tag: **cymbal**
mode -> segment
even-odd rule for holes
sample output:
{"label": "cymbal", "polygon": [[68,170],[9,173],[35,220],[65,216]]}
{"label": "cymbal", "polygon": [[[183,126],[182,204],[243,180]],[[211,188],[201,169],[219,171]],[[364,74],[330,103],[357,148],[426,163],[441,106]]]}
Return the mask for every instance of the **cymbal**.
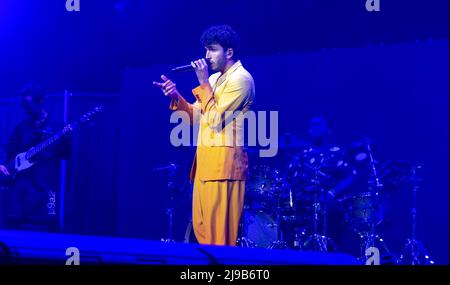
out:
{"label": "cymbal", "polygon": [[369,155],[372,151],[374,147],[375,143],[372,139],[368,138],[363,138],[363,139],[352,142],[346,149],[345,154],[352,160],[362,161],[366,161]]}
{"label": "cymbal", "polygon": [[386,173],[387,174],[393,174],[407,176],[411,176],[418,175],[420,171],[423,167],[420,163],[410,161],[398,160],[389,160],[384,164],[382,169],[379,170],[380,174]]}

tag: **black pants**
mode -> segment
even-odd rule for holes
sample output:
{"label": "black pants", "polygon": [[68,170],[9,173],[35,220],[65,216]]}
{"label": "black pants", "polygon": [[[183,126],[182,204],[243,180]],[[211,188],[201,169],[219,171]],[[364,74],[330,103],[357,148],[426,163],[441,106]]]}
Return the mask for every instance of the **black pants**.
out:
{"label": "black pants", "polygon": [[49,185],[40,185],[31,180],[21,179],[16,181],[13,186],[2,191],[2,203],[3,227],[7,229],[42,231],[59,232],[59,188]]}

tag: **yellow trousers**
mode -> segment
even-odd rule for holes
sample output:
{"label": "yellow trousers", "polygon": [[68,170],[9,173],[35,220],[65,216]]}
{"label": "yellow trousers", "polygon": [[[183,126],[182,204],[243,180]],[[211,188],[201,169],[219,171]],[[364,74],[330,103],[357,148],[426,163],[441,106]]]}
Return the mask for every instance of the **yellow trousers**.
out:
{"label": "yellow trousers", "polygon": [[237,238],[240,220],[244,203],[245,185],[245,180],[239,180],[201,181],[195,177],[194,183],[193,196],[193,226],[195,235],[199,244],[222,245],[235,246]]}

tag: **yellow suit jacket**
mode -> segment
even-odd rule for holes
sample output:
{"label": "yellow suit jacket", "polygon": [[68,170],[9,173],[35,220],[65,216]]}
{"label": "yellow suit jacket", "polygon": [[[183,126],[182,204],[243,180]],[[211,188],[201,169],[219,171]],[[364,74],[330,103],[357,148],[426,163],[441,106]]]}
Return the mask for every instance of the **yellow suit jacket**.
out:
{"label": "yellow suit jacket", "polygon": [[255,90],[253,78],[248,71],[244,69],[240,61],[236,61],[224,74],[216,73],[210,76],[208,82],[201,85],[192,90],[196,100],[195,104],[190,104],[181,96],[171,100],[170,109],[186,111],[191,119],[191,123],[200,123],[196,154],[191,169],[190,177],[192,181],[196,177],[202,181],[227,180],[246,180],[248,168],[248,157],[243,145],[243,124],[242,115],[249,110],[254,98]]}

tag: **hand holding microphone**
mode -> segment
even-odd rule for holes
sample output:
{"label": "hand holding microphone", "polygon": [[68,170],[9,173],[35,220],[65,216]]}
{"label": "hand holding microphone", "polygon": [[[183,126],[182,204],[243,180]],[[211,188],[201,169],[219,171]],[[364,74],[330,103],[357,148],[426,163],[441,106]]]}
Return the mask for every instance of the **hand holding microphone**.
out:
{"label": "hand holding microphone", "polygon": [[[194,70],[196,73],[199,83],[202,84],[208,82],[209,74],[208,68],[208,64],[205,58],[201,58],[201,59],[194,61],[189,65],[180,66],[172,69],[173,72],[180,72]],[[163,82],[158,82],[154,81],[153,84],[156,87],[161,88],[165,96],[168,96],[174,99],[178,98],[179,93],[176,88],[176,84],[171,81],[171,80],[164,75],[160,75]]]}
{"label": "hand holding microphone", "polygon": [[[172,72],[176,72],[177,73],[181,72],[194,71],[195,69],[195,64],[194,66],[192,61],[190,64],[186,65],[179,66],[171,69]],[[200,60],[204,59],[203,57],[202,59],[198,59]]]}
{"label": "hand holding microphone", "polygon": [[208,64],[205,58],[201,58],[201,59],[194,61],[192,61],[190,65],[185,65],[173,68],[171,72],[180,72],[191,71],[195,71],[200,84],[207,82],[209,77]]}
{"label": "hand holding microphone", "polygon": [[208,67],[208,63],[207,63],[205,58],[203,58],[196,61],[190,63],[194,68],[200,85],[205,83],[208,82],[209,74]]}

